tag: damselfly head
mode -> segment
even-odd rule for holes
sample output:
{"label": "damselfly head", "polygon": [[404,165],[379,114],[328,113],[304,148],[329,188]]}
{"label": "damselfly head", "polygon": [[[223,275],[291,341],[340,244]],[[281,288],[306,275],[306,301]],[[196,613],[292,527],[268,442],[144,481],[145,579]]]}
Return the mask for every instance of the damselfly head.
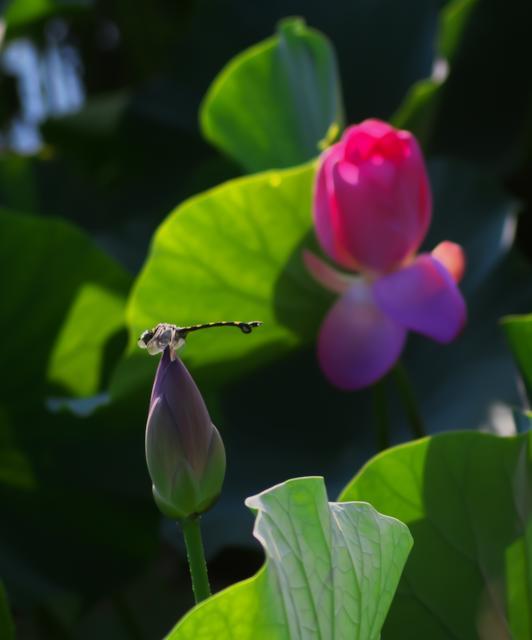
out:
{"label": "damselfly head", "polygon": [[140,336],[137,343],[139,347],[145,349],[150,341],[153,337],[155,333],[151,330],[145,330]]}
{"label": "damselfly head", "polygon": [[160,323],[152,329],[144,331],[139,338],[137,343],[140,348],[146,349],[150,355],[155,355],[162,352],[169,346],[173,359],[175,356],[175,351],[181,347],[184,343],[184,337],[179,332],[179,328],[174,325],[165,323]]}

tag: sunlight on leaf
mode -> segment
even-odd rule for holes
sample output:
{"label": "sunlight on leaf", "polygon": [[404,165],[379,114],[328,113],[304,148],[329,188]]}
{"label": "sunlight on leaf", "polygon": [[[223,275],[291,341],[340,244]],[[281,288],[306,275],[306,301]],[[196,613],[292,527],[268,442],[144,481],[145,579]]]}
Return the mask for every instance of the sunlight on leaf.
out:
{"label": "sunlight on leaf", "polygon": [[323,479],[315,477],[289,480],[247,500],[246,505],[257,513],[254,534],[264,548],[267,559],[265,567],[254,577],[231,587],[193,609],[175,628],[168,637],[172,640],[194,639],[241,640],[321,639],[334,640],[353,638],[377,640],[412,543],[407,527],[397,520],[377,513],[372,506],[364,502],[344,504],[328,503]]}
{"label": "sunlight on leaf", "polygon": [[230,328],[199,332],[188,339],[183,355],[192,367],[209,367],[210,380],[217,376],[212,366],[219,365],[221,374],[225,380],[233,369],[240,371],[273,359],[312,339],[322,313],[324,296],[306,273],[301,258],[301,249],[311,236],[311,186],[314,172],[311,165],[291,170],[266,173],[233,181],[189,200],[175,210],[156,232],[148,259],[136,283],[129,301],[127,312],[132,347],[136,352],[136,339],[143,330],[162,321],[183,325],[222,320],[261,320],[265,324],[248,336]]}
{"label": "sunlight on leaf", "polygon": [[47,376],[51,383],[58,384],[78,396],[87,396],[98,389],[103,364],[105,343],[123,326],[125,303],[124,297],[95,284],[89,283],[81,286],[69,310],[53,349],[48,368]]}

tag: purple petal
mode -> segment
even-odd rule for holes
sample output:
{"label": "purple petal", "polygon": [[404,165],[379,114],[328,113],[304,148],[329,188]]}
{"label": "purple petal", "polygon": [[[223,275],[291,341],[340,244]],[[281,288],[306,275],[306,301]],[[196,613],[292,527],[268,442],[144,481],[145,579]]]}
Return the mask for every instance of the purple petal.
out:
{"label": "purple petal", "polygon": [[406,337],[406,329],[387,316],[375,305],[370,288],[366,283],[357,283],[341,296],[329,312],[321,327],[318,344],[318,356],[322,370],[331,383],[340,388],[348,390],[360,389],[369,385],[381,378],[394,364],[402,351]]}
{"label": "purple petal", "polygon": [[463,298],[449,271],[436,259],[428,254],[422,254],[410,265],[390,274],[380,277],[373,285],[375,300],[383,312],[408,329],[415,331],[443,343],[451,342],[462,329],[466,320],[466,306]]}

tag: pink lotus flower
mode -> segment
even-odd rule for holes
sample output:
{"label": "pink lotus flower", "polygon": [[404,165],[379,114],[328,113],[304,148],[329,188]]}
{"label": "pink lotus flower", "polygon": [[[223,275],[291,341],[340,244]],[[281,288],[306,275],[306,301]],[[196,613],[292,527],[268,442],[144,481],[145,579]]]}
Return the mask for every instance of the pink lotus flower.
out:
{"label": "pink lotus flower", "polygon": [[463,274],[465,262],[463,251],[459,245],[447,241],[440,244],[430,253],[416,254],[430,226],[432,204],[430,187],[422,154],[414,137],[409,132],[397,130],[380,120],[367,120],[346,130],[341,140],[323,154],[317,176],[314,198],[314,219],[317,236],[325,253],[340,266],[358,274],[339,272],[308,251],[304,252],[304,260],[308,270],[319,283],[340,296],[323,321],[318,342],[318,357],[324,373],[333,384],[343,389],[360,389],[375,382],[391,369],[403,350],[409,329],[442,343],[451,342],[463,328],[466,318],[466,306],[457,285]]}

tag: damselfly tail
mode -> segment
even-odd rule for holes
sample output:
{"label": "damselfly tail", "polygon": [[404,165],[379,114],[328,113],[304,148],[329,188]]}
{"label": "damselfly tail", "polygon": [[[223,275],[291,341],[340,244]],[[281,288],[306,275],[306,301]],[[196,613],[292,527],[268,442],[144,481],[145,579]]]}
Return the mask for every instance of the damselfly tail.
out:
{"label": "damselfly tail", "polygon": [[204,329],[219,327],[238,327],[242,332],[247,334],[251,333],[252,329],[260,326],[264,323],[260,321],[243,322],[239,321],[219,321],[209,323],[199,324],[182,327],[178,327],[178,331],[182,334],[186,334],[192,332]]}

